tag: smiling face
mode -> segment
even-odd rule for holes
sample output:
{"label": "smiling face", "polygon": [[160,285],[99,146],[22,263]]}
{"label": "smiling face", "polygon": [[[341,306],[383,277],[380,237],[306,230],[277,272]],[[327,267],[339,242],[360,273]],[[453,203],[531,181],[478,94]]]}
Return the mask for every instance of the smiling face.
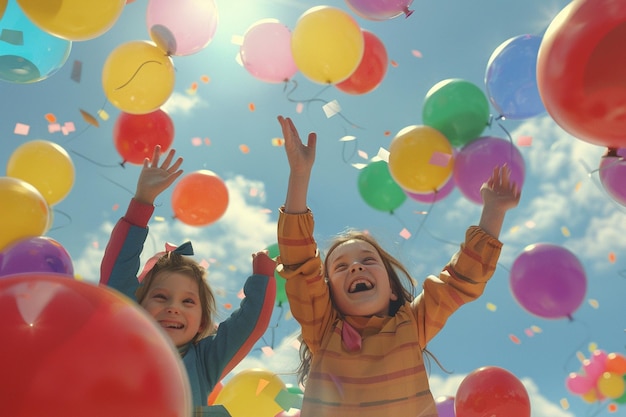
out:
{"label": "smiling face", "polygon": [[170,337],[176,346],[180,347],[189,342],[202,330],[202,310],[200,300],[198,284],[193,278],[181,273],[176,272],[162,271],[155,276],[145,297],[140,304],[157,322]]}
{"label": "smiling face", "polygon": [[390,301],[397,300],[397,295],[393,293],[388,274],[381,257],[373,245],[360,239],[350,239],[334,248],[329,254],[326,262],[327,268],[327,275],[333,300],[340,312],[346,315],[361,316],[383,316],[389,314]]}

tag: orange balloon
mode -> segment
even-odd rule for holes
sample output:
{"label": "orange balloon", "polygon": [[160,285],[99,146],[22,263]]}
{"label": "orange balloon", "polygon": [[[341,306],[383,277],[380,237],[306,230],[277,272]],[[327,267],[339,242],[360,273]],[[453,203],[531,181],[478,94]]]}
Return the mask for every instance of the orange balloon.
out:
{"label": "orange balloon", "polygon": [[206,170],[200,170],[186,175],[177,183],[173,191],[171,203],[175,214],[175,218],[188,225],[195,226],[205,226],[213,223],[223,216],[228,206],[229,198],[228,190],[222,179],[212,171]]}
{"label": "orange balloon", "polygon": [[613,352],[608,354],[607,357],[605,367],[605,372],[608,372],[622,374],[626,374],[626,357],[618,353]]}
{"label": "orange balloon", "polygon": [[452,146],[446,137],[436,129],[425,125],[415,125],[406,127],[399,132],[392,141],[389,150],[389,168],[391,176],[404,190],[415,193],[429,193],[440,189],[450,177],[453,171],[453,150]]}

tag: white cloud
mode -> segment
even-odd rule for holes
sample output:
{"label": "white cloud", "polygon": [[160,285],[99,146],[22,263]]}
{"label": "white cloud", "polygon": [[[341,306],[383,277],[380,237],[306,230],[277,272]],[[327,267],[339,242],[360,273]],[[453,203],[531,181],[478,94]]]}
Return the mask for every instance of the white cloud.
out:
{"label": "white cloud", "polygon": [[170,115],[178,114],[183,113],[188,113],[194,108],[202,107],[206,107],[207,103],[203,100],[196,94],[189,95],[180,93],[175,91],[164,104],[161,108]]}

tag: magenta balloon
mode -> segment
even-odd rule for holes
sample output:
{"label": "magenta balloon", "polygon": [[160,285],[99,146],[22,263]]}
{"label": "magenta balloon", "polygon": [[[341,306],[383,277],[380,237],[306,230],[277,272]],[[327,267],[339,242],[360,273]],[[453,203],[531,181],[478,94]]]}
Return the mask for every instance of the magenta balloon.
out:
{"label": "magenta balloon", "polygon": [[218,23],[218,11],[214,0],[149,0],[146,13],[147,28],[153,41],[162,49],[170,55],[180,56],[193,54],[205,48],[213,39]]}
{"label": "magenta balloon", "polygon": [[619,148],[612,154],[603,156],[599,166],[599,175],[601,183],[611,198],[620,204],[626,206],[626,163],[624,159],[626,156],[626,148]]}
{"label": "magenta balloon", "polygon": [[21,273],[36,273],[34,272],[56,273],[66,275],[73,277],[74,273],[72,261],[70,256],[63,246],[53,239],[48,237],[40,236],[20,240],[7,247],[0,255],[0,276],[6,276]]}
{"label": "magenta balloon", "polygon": [[414,0],[346,0],[347,5],[349,6],[351,10],[361,17],[370,20],[378,21],[391,19],[399,16],[403,14],[407,17],[411,15],[413,11],[408,9]]}
{"label": "magenta balloon", "polygon": [[278,22],[272,21],[259,21],[246,31],[240,50],[240,54],[244,68],[256,78],[262,81],[272,83],[279,83],[287,81],[295,75],[298,69],[293,58],[291,47],[291,32],[288,27]]}
{"label": "magenta balloon", "polygon": [[578,395],[582,395],[584,394],[596,386],[596,380],[591,378],[585,374],[570,373],[566,379],[566,387],[570,393]]}
{"label": "magenta balloon", "polygon": [[557,245],[545,243],[538,243],[526,247],[522,253],[515,259],[510,271],[510,288],[515,298],[522,307],[530,313],[543,318],[554,319],[566,317],[572,319],[572,314],[579,308],[586,294],[587,282],[586,274],[583,266],[576,256],[567,249]]}
{"label": "magenta balloon", "polygon": [[461,193],[469,200],[478,204],[483,204],[480,191],[482,184],[489,179],[494,168],[498,165],[507,164],[511,171],[511,180],[517,184],[519,190],[523,187],[525,176],[525,162],[517,147],[507,140],[497,137],[485,136],[477,138],[460,149],[456,155],[453,171],[456,185]]}
{"label": "magenta balloon", "polygon": [[408,196],[415,201],[428,204],[431,204],[442,200],[452,193],[455,187],[455,181],[452,175],[446,182],[439,190],[428,193],[415,193],[405,190],[404,190],[407,195]]}
{"label": "magenta balloon", "polygon": [[435,398],[435,403],[438,415],[438,417],[455,417],[454,402],[454,396],[443,396]]}

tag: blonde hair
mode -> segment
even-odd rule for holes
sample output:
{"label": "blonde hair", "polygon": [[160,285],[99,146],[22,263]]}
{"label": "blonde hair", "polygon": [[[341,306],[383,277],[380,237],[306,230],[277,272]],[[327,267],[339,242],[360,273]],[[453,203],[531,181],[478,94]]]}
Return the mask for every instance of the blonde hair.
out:
{"label": "blonde hair", "polygon": [[196,343],[201,339],[213,333],[215,329],[213,322],[217,309],[215,297],[211,289],[206,280],[206,270],[195,261],[193,259],[175,252],[167,252],[165,255],[161,256],[145,276],[135,294],[137,302],[141,304],[147,295],[157,275],[163,272],[170,272],[183,274],[193,279],[198,285],[200,302],[202,311],[201,322],[201,329],[190,342]]}
{"label": "blonde hair", "polygon": [[[327,261],[331,253],[340,245],[350,240],[361,240],[373,246],[380,256],[389,277],[391,286],[392,292],[397,295],[397,300],[391,300],[388,314],[391,316],[395,315],[400,307],[406,303],[412,301],[414,297],[415,282],[406,268],[402,263],[383,248],[374,237],[364,232],[356,230],[347,230],[333,238],[326,252],[324,263],[324,273],[327,282],[328,280],[327,272],[328,268]],[[300,335],[300,364],[297,370],[298,379],[298,383],[304,387],[311,367],[312,353]]]}

